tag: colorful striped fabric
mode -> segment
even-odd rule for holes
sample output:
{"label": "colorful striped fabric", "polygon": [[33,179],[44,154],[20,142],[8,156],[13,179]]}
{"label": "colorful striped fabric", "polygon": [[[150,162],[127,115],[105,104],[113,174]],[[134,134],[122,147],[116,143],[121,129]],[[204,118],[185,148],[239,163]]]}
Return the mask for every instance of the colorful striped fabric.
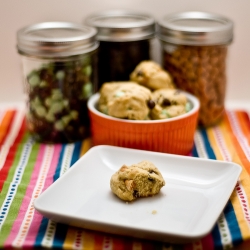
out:
{"label": "colorful striped fabric", "polygon": [[112,235],[94,231],[71,227],[67,225],[56,223],[43,217],[34,209],[33,204],[34,199],[63,174],[91,147],[91,138],[77,143],[49,145],[36,143],[30,138],[25,128],[24,111],[20,109],[0,109],[0,249],[45,247],[46,248],[69,249],[85,249],[89,250],[110,249],[128,250],[132,249],[149,250],[171,249],[196,250],[230,249],[237,245],[241,250],[250,249],[250,138],[250,112],[239,110],[231,110],[226,113],[223,121],[217,126],[206,129],[200,129],[196,131],[193,149],[190,156],[234,162],[242,166],[243,170],[228,203],[219,218],[211,233],[202,239],[185,245],[172,245],[164,243]]}

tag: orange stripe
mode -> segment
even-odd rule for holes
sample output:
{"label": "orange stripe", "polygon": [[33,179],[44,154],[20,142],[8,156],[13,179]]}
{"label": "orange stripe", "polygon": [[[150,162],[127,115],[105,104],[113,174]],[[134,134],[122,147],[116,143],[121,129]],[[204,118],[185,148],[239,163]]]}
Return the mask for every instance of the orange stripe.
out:
{"label": "orange stripe", "polygon": [[246,241],[244,241],[244,242],[240,244],[235,246],[236,247],[232,249],[239,250],[249,250],[250,248],[250,241],[248,240]]}
{"label": "orange stripe", "polygon": [[13,118],[16,111],[14,110],[7,110],[9,111],[5,111],[7,112],[5,113],[0,125],[0,145],[2,145],[7,134],[9,130],[10,126],[11,123]]}
{"label": "orange stripe", "polygon": [[[246,194],[248,202],[250,199],[250,188],[248,184],[249,182],[249,175],[245,169],[243,165],[241,160],[238,155],[235,151],[235,145],[232,141],[232,133],[231,128],[228,123],[223,122],[219,125],[218,130],[218,132],[221,133],[222,139],[224,141],[225,145],[226,152],[228,153],[231,158],[232,162],[239,164],[243,168],[240,177],[240,181],[243,187]],[[230,199],[232,203],[237,219],[243,239],[249,239],[249,227],[248,223],[245,219],[243,211],[242,206],[240,202],[235,188],[231,195]],[[221,153],[223,146],[220,146],[219,140],[218,142],[215,137],[216,133],[216,128],[209,130],[208,136],[215,154],[216,154],[216,159],[220,160],[224,160],[223,156]]]}
{"label": "orange stripe", "polygon": [[[233,146],[244,167],[248,173],[249,175],[250,173],[250,163],[241,147],[240,143],[238,142],[237,138],[233,132],[228,116],[228,114],[225,118],[225,124],[227,127],[228,133],[230,133],[229,136],[231,137],[232,143]],[[243,125],[240,122],[238,123],[241,125]]]}
{"label": "orange stripe", "polygon": [[240,122],[240,126],[243,133],[248,142],[249,145],[250,143],[250,123],[249,118],[246,112],[242,111],[240,111],[236,113],[238,121]]}

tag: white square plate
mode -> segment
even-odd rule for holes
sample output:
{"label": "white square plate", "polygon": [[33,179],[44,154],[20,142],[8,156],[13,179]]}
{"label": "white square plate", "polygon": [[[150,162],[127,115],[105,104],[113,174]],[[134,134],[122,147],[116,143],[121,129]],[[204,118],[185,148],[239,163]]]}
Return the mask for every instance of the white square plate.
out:
{"label": "white square plate", "polygon": [[[93,230],[123,235],[170,242],[182,243],[203,237],[211,231],[228,200],[235,186],[242,169],[236,163],[189,157],[110,146],[97,146],[92,148],[74,164],[71,168],[36,199],[34,203],[35,209],[46,217],[55,221]],[[126,202],[121,200],[113,194],[110,188],[110,178],[123,164],[130,165],[143,160],[151,161],[161,172],[166,183],[158,195],[146,198],[139,198],[132,202]]]}

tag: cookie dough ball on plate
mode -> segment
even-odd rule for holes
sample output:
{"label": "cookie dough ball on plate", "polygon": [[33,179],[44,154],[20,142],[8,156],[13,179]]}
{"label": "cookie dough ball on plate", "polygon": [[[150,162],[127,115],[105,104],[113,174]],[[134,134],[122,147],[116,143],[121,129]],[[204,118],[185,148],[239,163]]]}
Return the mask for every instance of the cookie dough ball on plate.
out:
{"label": "cookie dough ball on plate", "polygon": [[162,88],[167,88],[171,89],[175,88],[174,84],[173,83],[172,78],[168,72],[164,70],[161,66],[156,63],[152,61],[143,61],[139,64],[138,64],[134,71],[130,74],[130,80],[139,83],[139,84],[149,88],[152,90],[156,90]]}
{"label": "cookie dough ball on plate", "polygon": [[153,99],[155,103],[155,106],[151,111],[150,115],[152,119],[164,119],[178,116],[185,113],[190,110],[189,104],[185,95],[185,94],[181,93],[181,91],[172,89],[160,89],[153,92]]}
{"label": "cookie dough ball on plate", "polygon": [[106,114],[117,118],[121,118],[133,120],[144,120],[149,119],[149,113],[150,109],[148,103],[152,98],[152,94],[150,90],[136,83],[132,82],[112,82],[110,83],[105,83],[100,90],[99,109],[102,112]]}
{"label": "cookie dough ball on plate", "polygon": [[154,164],[148,161],[143,161],[139,163],[129,166],[123,165],[116,173],[112,175],[110,182],[110,186],[113,193],[117,195],[121,199],[127,201],[131,201],[136,199],[140,197],[146,197],[155,195],[159,193],[161,188],[166,184],[160,172]]}

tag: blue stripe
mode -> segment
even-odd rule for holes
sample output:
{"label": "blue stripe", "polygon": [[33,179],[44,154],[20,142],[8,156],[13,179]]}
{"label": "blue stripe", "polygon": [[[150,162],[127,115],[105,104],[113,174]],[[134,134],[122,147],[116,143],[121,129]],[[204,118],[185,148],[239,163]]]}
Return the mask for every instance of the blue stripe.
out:
{"label": "blue stripe", "polygon": [[224,210],[224,215],[228,224],[229,230],[232,238],[232,242],[236,245],[242,242],[242,236],[238,223],[233,207],[231,202],[229,201],[226,206]]}
{"label": "blue stripe", "polygon": [[[235,214],[233,207],[231,202],[229,201],[226,206],[223,212],[228,225],[229,231],[234,245],[237,245],[243,242],[242,237]],[[212,231],[213,240],[214,238],[215,249],[223,249],[223,247],[221,242],[221,238],[219,230],[217,223]]]}
{"label": "blue stripe", "polygon": [[79,159],[80,155],[81,148],[82,142],[80,141],[78,142],[76,142],[75,145],[71,161],[70,166],[71,166]]}
{"label": "blue stripe", "polygon": [[213,229],[211,233],[213,238],[214,244],[214,248],[217,250],[217,249],[219,250],[223,250],[223,247],[221,242],[221,238],[219,230],[218,225],[216,224]]}
{"label": "blue stripe", "polygon": [[53,179],[54,181],[58,179],[60,176],[60,174],[62,163],[65,150],[66,144],[63,144],[62,147],[59,158],[58,162],[54,175]]}
{"label": "blue stripe", "polygon": [[199,157],[198,154],[197,149],[195,144],[192,149],[192,152],[191,153],[193,157]]}
{"label": "blue stripe", "polygon": [[43,218],[38,231],[34,245],[36,247],[42,247],[42,245],[41,244],[44,237],[44,234],[46,230],[48,223],[48,219],[44,217]]}
{"label": "blue stripe", "polygon": [[216,159],[216,157],[212,148],[209,141],[207,134],[205,129],[201,129],[200,131],[202,135],[206,150],[207,154],[210,159]]}
{"label": "blue stripe", "polygon": [[53,242],[53,248],[59,249],[63,249],[63,245],[66,238],[67,233],[69,226],[65,224],[58,223],[56,227],[56,230]]}

